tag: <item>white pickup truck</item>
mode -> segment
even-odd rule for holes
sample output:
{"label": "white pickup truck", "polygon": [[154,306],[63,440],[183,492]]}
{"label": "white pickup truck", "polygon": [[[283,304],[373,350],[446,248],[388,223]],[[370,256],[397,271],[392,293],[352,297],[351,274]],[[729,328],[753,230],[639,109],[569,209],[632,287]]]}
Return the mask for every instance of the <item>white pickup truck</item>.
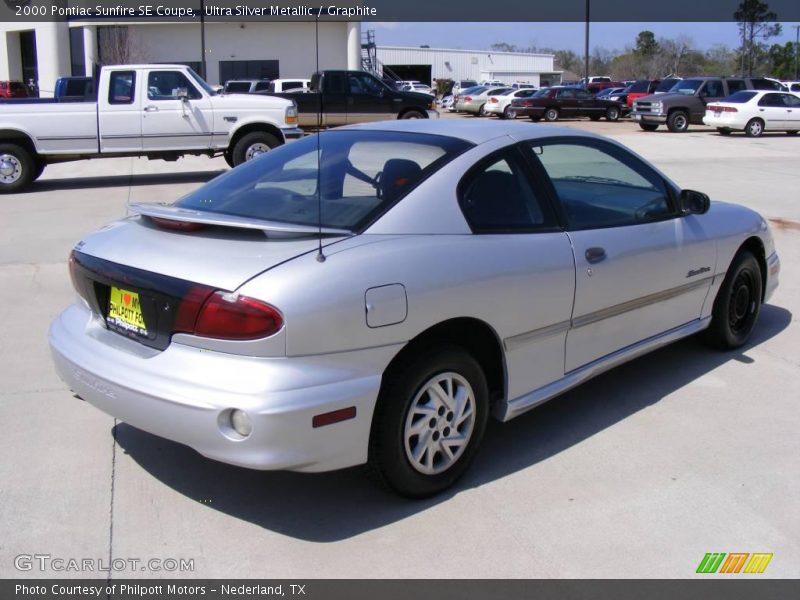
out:
{"label": "white pickup truck", "polygon": [[181,65],[122,65],[103,67],[100,72],[96,98],[36,99],[20,99],[0,101],[0,194],[19,191],[40,176],[47,164],[85,159],[127,156],[145,156],[151,159],[175,160],[185,154],[216,156],[222,154],[232,167],[284,143],[289,138],[301,137],[296,104],[290,100],[271,96],[219,94],[188,67]]}

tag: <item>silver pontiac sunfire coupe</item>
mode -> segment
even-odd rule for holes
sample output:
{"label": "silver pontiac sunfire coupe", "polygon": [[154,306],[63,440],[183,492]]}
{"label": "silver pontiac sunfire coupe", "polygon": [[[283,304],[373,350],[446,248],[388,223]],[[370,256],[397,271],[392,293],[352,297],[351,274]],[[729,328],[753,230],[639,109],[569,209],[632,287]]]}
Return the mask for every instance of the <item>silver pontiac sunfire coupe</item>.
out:
{"label": "silver pontiac sunfire coupe", "polygon": [[745,207],[709,201],[703,193],[681,189],[644,160],[614,141],[573,130],[527,124],[420,120],[389,122],[342,128],[288,144],[215,179],[171,205],[132,205],[134,214],[78,242],[68,261],[78,299],[51,324],[50,341],[57,370],[72,390],[98,408],[138,428],[190,446],[206,457],[245,467],[316,472],[368,463],[383,482],[400,494],[422,498],[447,488],[463,473],[477,451],[490,413],[503,422],[624,361],[698,331],[720,348],[734,348],[748,341],[763,303],[778,285],[779,261],[766,220]]}

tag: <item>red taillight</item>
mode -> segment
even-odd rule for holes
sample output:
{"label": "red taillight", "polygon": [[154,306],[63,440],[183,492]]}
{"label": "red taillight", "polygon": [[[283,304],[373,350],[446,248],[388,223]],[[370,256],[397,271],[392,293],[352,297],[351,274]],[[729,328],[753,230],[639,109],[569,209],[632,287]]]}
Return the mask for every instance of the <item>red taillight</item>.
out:
{"label": "red taillight", "polygon": [[214,292],[214,289],[204,286],[193,286],[182,298],[178,309],[173,329],[173,333],[193,333],[198,316],[204,304]]}
{"label": "red taillight", "polygon": [[205,225],[201,223],[174,220],[158,217],[153,217],[149,217],[154,223],[163,228],[166,229],[182,231],[196,231],[205,227]]}
{"label": "red taillight", "polygon": [[272,335],[280,330],[283,325],[283,317],[277,309],[265,303],[248,297],[218,291],[210,295],[203,305],[194,325],[194,334],[199,336],[223,339],[240,340],[255,339]]}
{"label": "red taillight", "polygon": [[738,112],[738,108],[727,106],[711,105],[706,109],[715,112]]}
{"label": "red taillight", "polygon": [[463,98],[464,103],[465,102],[471,102],[473,97],[467,96]]}
{"label": "red taillight", "polygon": [[498,99],[494,97],[491,97],[489,100],[490,103],[498,103]]}

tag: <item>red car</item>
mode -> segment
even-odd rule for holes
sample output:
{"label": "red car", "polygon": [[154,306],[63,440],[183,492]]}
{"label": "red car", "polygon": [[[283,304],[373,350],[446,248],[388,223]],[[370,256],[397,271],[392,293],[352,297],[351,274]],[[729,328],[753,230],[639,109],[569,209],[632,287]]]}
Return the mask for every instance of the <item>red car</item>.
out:
{"label": "red car", "polygon": [[637,80],[625,89],[626,99],[627,106],[632,108],[634,100],[641,97],[652,94],[666,92],[676,83],[681,80],[678,78],[668,78],[663,80]]}
{"label": "red car", "polygon": [[593,120],[597,120],[603,117],[610,121],[618,120],[622,112],[622,106],[620,102],[597,98],[586,89],[573,87],[561,87],[558,86],[540,90],[528,98],[516,99],[511,102],[511,109],[516,115],[529,116],[532,120],[537,121],[543,118],[547,121],[554,121],[561,117],[565,118],[578,117],[588,117]]}
{"label": "red car", "polygon": [[25,84],[19,81],[0,81],[0,98],[22,98],[29,97],[28,89]]}

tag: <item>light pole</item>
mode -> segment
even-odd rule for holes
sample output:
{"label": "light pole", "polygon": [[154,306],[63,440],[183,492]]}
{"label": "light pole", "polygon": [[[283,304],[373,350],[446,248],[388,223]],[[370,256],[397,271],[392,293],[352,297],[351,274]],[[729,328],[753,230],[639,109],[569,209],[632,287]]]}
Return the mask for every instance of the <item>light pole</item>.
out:
{"label": "light pole", "polygon": [[201,0],[200,5],[200,17],[201,39],[201,72],[200,74],[203,80],[207,81],[207,72],[206,51],[205,28],[205,0]]}
{"label": "light pole", "polygon": [[800,79],[800,67],[799,69],[800,61],[800,25],[795,25],[794,27],[796,30],[795,55],[795,80]]}
{"label": "light pole", "polygon": [[590,0],[586,0],[585,5],[585,63],[584,67],[585,73],[585,84],[588,84],[589,80],[589,41],[590,19]]}

